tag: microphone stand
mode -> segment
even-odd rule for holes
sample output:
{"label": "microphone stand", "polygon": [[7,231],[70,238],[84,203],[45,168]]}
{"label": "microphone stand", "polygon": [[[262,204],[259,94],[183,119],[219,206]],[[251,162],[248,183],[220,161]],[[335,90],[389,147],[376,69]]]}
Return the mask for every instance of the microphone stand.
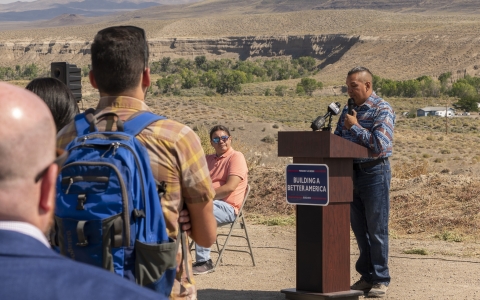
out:
{"label": "microphone stand", "polygon": [[331,128],[332,118],[332,114],[330,114],[329,118],[328,125],[323,127],[322,130],[323,131],[327,131],[331,132],[332,126]]}

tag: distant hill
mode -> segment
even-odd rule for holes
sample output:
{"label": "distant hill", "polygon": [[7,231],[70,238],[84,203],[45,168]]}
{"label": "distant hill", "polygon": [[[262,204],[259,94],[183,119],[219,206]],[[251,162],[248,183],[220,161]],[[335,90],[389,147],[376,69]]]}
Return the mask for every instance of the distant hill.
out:
{"label": "distant hill", "polygon": [[86,0],[82,1],[72,0],[40,0],[32,2],[23,2],[19,1],[3,5],[0,5],[0,21],[34,21],[51,19],[64,14],[70,14],[81,15],[85,17],[90,17],[99,16],[128,11],[143,9],[158,6],[168,5],[173,6],[196,2],[200,0],[178,0],[176,1],[170,0]]}
{"label": "distant hill", "polygon": [[417,13],[443,13],[447,12],[454,13],[480,13],[480,6],[478,0],[377,0],[375,1],[367,0],[264,0],[260,1],[256,0],[245,0],[241,1],[223,0],[206,0],[195,3],[190,3],[182,5],[155,7],[150,8],[146,10],[140,10],[124,14],[127,18],[137,17],[159,19],[193,18],[224,15],[237,15],[254,14],[277,13],[312,10],[356,10],[360,9],[371,10],[378,10],[394,12]]}

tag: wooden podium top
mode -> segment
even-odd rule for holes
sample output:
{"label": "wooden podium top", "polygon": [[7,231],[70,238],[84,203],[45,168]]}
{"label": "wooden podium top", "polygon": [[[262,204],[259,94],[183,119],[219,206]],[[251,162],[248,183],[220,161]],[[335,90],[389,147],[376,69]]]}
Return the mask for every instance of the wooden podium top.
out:
{"label": "wooden podium top", "polygon": [[370,152],[367,148],[351,142],[330,132],[324,131],[282,131],[278,133],[278,157],[311,157],[334,158],[362,158],[371,157]]}

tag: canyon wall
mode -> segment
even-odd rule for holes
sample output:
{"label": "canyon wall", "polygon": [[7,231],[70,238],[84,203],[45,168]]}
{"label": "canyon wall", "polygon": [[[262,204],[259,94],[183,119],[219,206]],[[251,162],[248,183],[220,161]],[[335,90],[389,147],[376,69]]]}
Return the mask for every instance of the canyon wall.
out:
{"label": "canyon wall", "polygon": [[[166,56],[174,58],[182,57],[192,59],[197,56],[204,55],[210,59],[218,58],[253,59],[260,57],[289,57],[312,56],[318,60],[320,71],[317,78],[331,82],[343,82],[346,72],[353,67],[359,65],[367,66],[376,74],[384,78],[400,80],[416,78],[423,75],[436,77],[445,72],[452,72],[454,76],[460,78],[467,74],[474,76],[480,76],[480,39],[476,33],[468,35],[458,36],[424,34],[416,36],[401,34],[378,36],[355,36],[338,34],[314,35],[264,36],[198,38],[158,38],[149,40],[150,62],[157,61]],[[61,40],[30,41],[25,39],[0,42],[0,66],[26,65],[34,63],[45,68],[55,61],[65,61],[82,67],[90,64],[90,53],[91,41],[85,41],[65,38]]]}
{"label": "canyon wall", "polygon": [[[321,35],[315,36],[308,35],[304,36],[262,37],[230,37],[199,39],[195,38],[180,38],[158,39],[149,40],[150,61],[156,61],[165,56],[192,58],[199,55],[204,55],[209,58],[224,57],[243,59],[258,57],[266,57],[289,56],[293,57],[308,56],[314,57],[325,64],[330,64],[336,61],[354,45],[359,41],[359,37],[340,35]],[[90,51],[91,41],[59,40],[50,40],[48,41],[12,41],[0,42],[0,65],[5,66],[24,65],[32,62],[41,65],[47,65],[53,61],[66,61],[86,66],[90,60]]]}

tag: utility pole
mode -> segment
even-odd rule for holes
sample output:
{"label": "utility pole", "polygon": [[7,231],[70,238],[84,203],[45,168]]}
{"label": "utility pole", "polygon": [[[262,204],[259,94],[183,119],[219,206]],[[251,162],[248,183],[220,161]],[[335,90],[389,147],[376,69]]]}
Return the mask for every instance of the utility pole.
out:
{"label": "utility pole", "polygon": [[448,135],[448,106],[449,100],[448,102],[448,98],[447,96],[446,105],[446,109],[445,113],[446,121],[446,135]]}

